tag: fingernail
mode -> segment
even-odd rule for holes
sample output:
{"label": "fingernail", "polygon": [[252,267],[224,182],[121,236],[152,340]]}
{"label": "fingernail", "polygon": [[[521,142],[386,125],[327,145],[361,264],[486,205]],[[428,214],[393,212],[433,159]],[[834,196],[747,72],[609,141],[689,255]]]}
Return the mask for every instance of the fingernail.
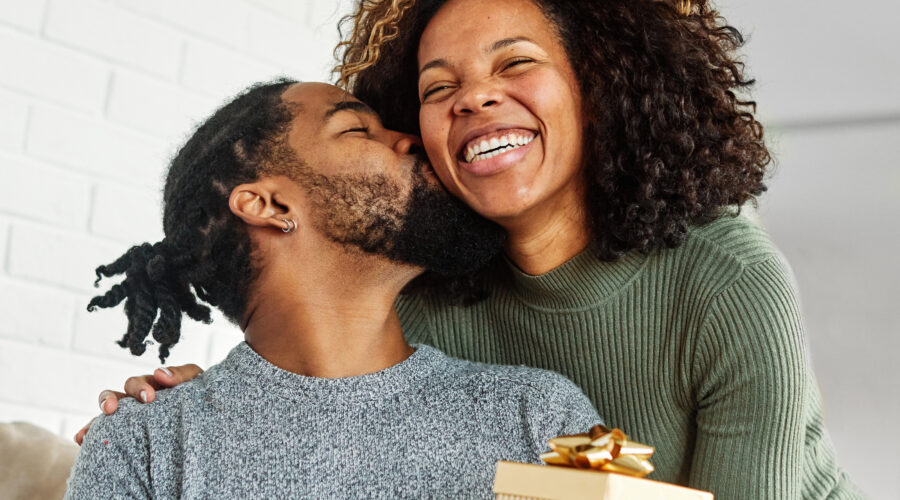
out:
{"label": "fingernail", "polygon": [[100,401],[100,405],[101,412],[105,412],[105,406],[106,398],[105,398]]}
{"label": "fingernail", "polygon": [[146,403],[147,403],[147,395],[146,390],[142,390],[140,393],[140,397],[143,402]]}
{"label": "fingernail", "polygon": [[159,369],[161,370],[169,376],[172,377],[174,377],[173,373],[167,368],[165,367],[160,367]]}

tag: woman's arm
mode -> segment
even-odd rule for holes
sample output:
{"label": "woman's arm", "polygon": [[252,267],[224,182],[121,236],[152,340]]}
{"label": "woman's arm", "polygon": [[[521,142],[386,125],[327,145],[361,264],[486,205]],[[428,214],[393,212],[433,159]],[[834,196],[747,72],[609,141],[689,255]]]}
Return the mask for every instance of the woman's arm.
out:
{"label": "woman's arm", "polygon": [[802,498],[822,498],[852,486],[834,462],[833,451],[827,437],[804,339],[798,301],[792,277],[780,259],[774,257],[746,267],[740,278],[716,298],[709,308],[697,348],[692,369],[692,380],[698,407],[696,419],[697,434],[690,476],[691,487],[712,491],[719,498],[797,499]]}

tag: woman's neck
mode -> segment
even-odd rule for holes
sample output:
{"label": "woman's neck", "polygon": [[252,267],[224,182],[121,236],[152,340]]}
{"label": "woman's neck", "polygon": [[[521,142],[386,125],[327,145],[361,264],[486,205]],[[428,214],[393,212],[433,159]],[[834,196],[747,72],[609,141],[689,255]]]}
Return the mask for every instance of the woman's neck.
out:
{"label": "woman's neck", "polygon": [[586,214],[580,197],[559,203],[551,207],[537,207],[507,220],[497,221],[507,230],[508,238],[505,248],[506,255],[524,272],[530,275],[539,275],[544,274],[560,266],[584,250],[590,244],[590,233]]}

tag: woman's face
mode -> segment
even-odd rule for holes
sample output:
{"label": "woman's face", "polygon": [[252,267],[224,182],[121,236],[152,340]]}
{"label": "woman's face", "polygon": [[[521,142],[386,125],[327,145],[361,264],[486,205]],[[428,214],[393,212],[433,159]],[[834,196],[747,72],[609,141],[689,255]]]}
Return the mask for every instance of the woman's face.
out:
{"label": "woman's face", "polygon": [[420,121],[424,145],[438,175],[448,189],[482,215],[503,224],[540,209],[557,210],[561,207],[582,207],[580,170],[582,145],[581,104],[577,81],[564,49],[552,27],[537,5],[528,0],[451,0],[441,8],[425,29],[418,48]]}

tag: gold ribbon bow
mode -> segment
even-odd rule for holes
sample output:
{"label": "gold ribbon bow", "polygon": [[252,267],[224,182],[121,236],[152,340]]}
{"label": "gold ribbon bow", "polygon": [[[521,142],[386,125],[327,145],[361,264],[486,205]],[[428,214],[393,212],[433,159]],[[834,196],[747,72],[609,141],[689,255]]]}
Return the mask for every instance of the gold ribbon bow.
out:
{"label": "gold ribbon bow", "polygon": [[655,451],[653,447],[632,441],[619,429],[609,429],[601,425],[595,425],[588,433],[560,436],[549,440],[552,451],[542,454],[541,459],[549,465],[564,466],[618,473],[639,477],[643,477],[653,471],[653,467],[648,460]]}

